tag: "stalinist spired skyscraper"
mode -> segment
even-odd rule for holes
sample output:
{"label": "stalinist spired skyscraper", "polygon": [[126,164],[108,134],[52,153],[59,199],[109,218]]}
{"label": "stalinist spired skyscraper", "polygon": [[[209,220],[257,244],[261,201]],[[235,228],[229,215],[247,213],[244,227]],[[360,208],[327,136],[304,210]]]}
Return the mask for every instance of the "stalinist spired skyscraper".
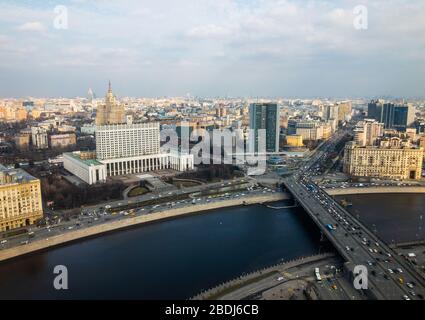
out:
{"label": "stalinist spired skyscraper", "polygon": [[112,91],[111,84],[109,81],[109,88],[105,98],[105,104],[99,105],[97,109],[96,121],[96,125],[98,126],[110,124],[118,124],[125,123],[125,113],[124,106],[118,103]]}

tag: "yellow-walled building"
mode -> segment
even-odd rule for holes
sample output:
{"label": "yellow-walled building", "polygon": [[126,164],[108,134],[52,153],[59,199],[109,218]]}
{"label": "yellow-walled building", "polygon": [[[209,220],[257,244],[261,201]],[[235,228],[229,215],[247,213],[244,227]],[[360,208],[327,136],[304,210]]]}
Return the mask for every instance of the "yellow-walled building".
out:
{"label": "yellow-walled building", "polygon": [[32,176],[23,170],[21,169],[7,169],[0,165],[0,231],[5,231],[34,224],[39,219],[43,217],[41,190],[40,180]]}
{"label": "yellow-walled building", "polygon": [[41,109],[34,109],[32,110],[31,111],[31,115],[33,118],[34,119],[38,119],[42,116],[40,115],[45,111]]}
{"label": "yellow-walled building", "polygon": [[370,146],[362,147],[358,146],[353,142],[348,142],[345,147],[343,167],[344,172],[352,176],[361,177],[368,177],[410,180],[420,180],[422,172],[423,156],[424,149],[420,148],[413,148],[397,146],[393,147],[380,147]]}
{"label": "yellow-walled building", "polygon": [[303,145],[303,139],[301,135],[289,135],[287,136],[286,137],[286,143],[288,146],[295,147],[302,147]]}

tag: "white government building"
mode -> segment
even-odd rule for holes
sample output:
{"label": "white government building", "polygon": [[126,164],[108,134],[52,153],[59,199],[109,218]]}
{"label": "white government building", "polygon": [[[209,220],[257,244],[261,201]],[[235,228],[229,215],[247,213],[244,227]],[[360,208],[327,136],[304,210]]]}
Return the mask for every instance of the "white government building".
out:
{"label": "white government building", "polygon": [[160,128],[159,123],[141,123],[137,124],[115,124],[111,125],[97,126],[96,131],[96,153],[92,152],[83,152],[79,151],[70,153],[64,153],[64,168],[90,185],[100,182],[105,182],[107,176],[114,176],[139,173],[167,169],[172,169],[180,171],[192,170],[194,167],[194,159],[192,154],[183,154],[177,151],[171,151],[163,154],[160,149]]}
{"label": "white government building", "polygon": [[[105,182],[108,176],[115,176],[153,171],[165,169],[172,169],[180,171],[192,170],[194,167],[194,159],[193,154],[184,154],[178,151],[162,152],[160,146],[160,125],[158,122],[148,123],[137,123],[133,124],[130,116],[126,123],[122,123],[125,119],[120,120],[120,124],[109,120],[106,124],[97,125],[95,130],[96,142],[96,152],[83,152],[79,151],[70,153],[64,153],[63,157],[64,163],[64,168],[90,185],[92,184]],[[101,114],[102,119],[108,118],[106,114]],[[111,87],[108,92],[108,95],[112,95]]]}

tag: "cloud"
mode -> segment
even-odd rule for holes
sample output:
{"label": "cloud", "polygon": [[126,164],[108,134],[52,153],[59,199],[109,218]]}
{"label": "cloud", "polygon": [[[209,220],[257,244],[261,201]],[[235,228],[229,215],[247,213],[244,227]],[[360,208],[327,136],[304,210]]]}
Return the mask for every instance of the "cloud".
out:
{"label": "cloud", "polygon": [[227,36],[232,32],[227,28],[223,26],[219,26],[212,24],[207,24],[209,25],[197,26],[188,31],[187,35],[190,37],[197,38],[211,38]]}
{"label": "cloud", "polygon": [[39,32],[44,32],[48,29],[40,22],[36,21],[32,22],[28,22],[23,24],[16,28],[20,31]]}
{"label": "cloud", "polygon": [[[38,70],[48,79],[50,75],[65,74],[74,80],[73,89],[87,92],[78,79],[98,79],[115,74],[129,94],[144,94],[139,88],[149,88],[149,92],[161,95],[183,92],[191,92],[201,95],[240,94],[250,92],[255,95],[270,94],[280,95],[291,94],[309,95],[313,94],[336,95],[359,93],[378,95],[389,87],[396,89],[395,95],[422,93],[425,86],[423,78],[425,47],[425,0],[362,0],[369,11],[369,30],[360,31],[353,28],[354,10],[359,0],[324,0],[310,1],[288,0],[181,0],[177,1],[161,0],[63,0],[68,9],[69,30],[49,29],[54,17],[54,6],[45,1],[35,0],[30,2],[12,2],[0,3],[0,30],[9,37],[0,40],[0,61],[19,77]],[[0,79],[0,93],[16,89]],[[357,84],[372,79],[377,84],[370,90],[366,85],[360,88]],[[55,81],[47,84],[53,94],[59,87]],[[71,90],[65,85],[58,90]],[[145,80],[140,85],[141,74]],[[174,78],[168,75],[175,71]],[[413,79],[407,84],[404,79]]]}

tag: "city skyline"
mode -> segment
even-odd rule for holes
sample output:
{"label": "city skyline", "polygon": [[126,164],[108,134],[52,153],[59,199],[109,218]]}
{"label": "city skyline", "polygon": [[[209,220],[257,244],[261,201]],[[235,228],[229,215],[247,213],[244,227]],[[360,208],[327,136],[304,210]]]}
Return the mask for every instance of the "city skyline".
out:
{"label": "city skyline", "polygon": [[0,275],[0,300],[143,300],[164,302],[152,304],[143,302],[142,314],[155,314],[162,318],[262,318],[282,312],[283,301],[330,301],[425,300],[425,59],[425,1],[419,0],[105,0],[0,0]]}
{"label": "city skyline", "polygon": [[[52,1],[36,1],[16,3],[12,1],[3,1],[0,5],[0,85],[0,97],[67,97],[84,96],[90,86],[95,92],[103,92],[105,82],[110,79],[122,96],[144,96],[148,97],[175,96],[268,97],[288,96],[306,98],[331,96],[346,97],[369,97],[386,96],[423,97],[425,62],[423,53],[425,24],[421,16],[425,8],[421,1],[410,1],[408,5],[400,6],[399,1],[363,1],[368,11],[368,30],[356,30],[353,26],[357,1],[248,1],[181,1],[177,4],[167,1],[89,1]],[[54,10],[58,4],[67,8],[68,25],[66,29],[55,29],[54,22],[57,15]]]}

